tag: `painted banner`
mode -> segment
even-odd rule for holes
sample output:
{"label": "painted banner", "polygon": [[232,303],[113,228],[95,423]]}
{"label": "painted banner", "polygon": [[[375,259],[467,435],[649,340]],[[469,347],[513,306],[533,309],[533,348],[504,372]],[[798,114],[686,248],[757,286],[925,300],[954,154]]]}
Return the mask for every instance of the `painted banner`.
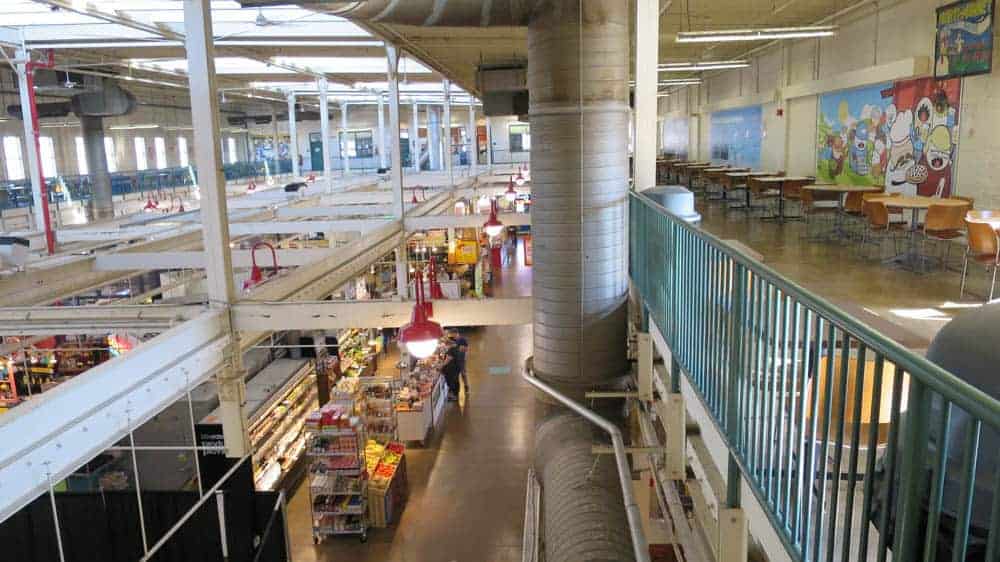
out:
{"label": "painted banner", "polygon": [[964,0],[937,8],[937,15],[934,76],[939,79],[988,73],[992,68],[994,1],[990,0]]}
{"label": "painted banner", "polygon": [[689,136],[689,117],[672,117],[665,119],[662,123],[662,130],[661,147],[663,153],[681,158],[686,160],[688,154]]}
{"label": "painted banner", "polygon": [[931,78],[919,78],[824,94],[820,97],[817,130],[817,178],[819,182],[855,185],[882,185],[889,192],[898,192],[911,195],[946,196],[951,194],[952,164],[957,152],[958,130],[958,108],[961,84],[959,79],[938,80]]}
{"label": "painted banner", "polygon": [[761,158],[761,147],[764,134],[761,105],[711,113],[709,142],[712,162],[759,169]]}

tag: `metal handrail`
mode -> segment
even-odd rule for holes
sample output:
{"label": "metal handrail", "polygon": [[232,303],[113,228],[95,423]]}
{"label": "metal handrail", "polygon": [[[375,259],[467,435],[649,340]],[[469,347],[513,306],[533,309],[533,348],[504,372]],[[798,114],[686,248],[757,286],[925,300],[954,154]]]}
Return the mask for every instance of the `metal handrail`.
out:
{"label": "metal handrail", "polygon": [[605,431],[609,435],[614,453],[632,543],[636,562],[650,562],[648,544],[643,530],[641,513],[634,495],[630,469],[623,438],[620,430],[616,425],[534,376],[529,360],[523,372],[523,378],[530,384]]}
{"label": "metal handrail", "polygon": [[[793,560],[885,560],[890,549],[894,560],[963,559],[974,541],[992,556],[1000,551],[1000,493],[993,494],[992,467],[977,466],[982,432],[1000,432],[1000,402],[889,338],[715,236],[690,225],[645,196],[633,193],[630,198],[630,253],[632,278],[652,322],[660,329],[676,363],[669,387],[678,392],[682,375],[699,397],[730,449],[735,478],[744,477]],[[987,540],[973,539],[973,527],[989,527]],[[991,505],[994,517],[987,521],[981,512]]]}

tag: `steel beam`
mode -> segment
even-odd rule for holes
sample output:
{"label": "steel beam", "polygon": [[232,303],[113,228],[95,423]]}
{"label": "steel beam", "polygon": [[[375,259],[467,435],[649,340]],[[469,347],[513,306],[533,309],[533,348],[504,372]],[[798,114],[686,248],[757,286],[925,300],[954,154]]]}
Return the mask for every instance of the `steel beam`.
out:
{"label": "steel beam", "polygon": [[635,66],[634,73],[636,81],[635,92],[634,131],[634,175],[636,188],[639,192],[656,186],[655,165],[657,145],[656,135],[657,111],[657,94],[659,42],[659,0],[635,0],[636,17],[635,21],[636,45]]}
{"label": "steel beam", "polygon": [[[94,271],[102,271],[156,269],[206,269],[207,261],[203,252],[197,251],[169,251],[152,253],[119,253],[99,255],[94,262]],[[297,267],[310,264],[334,255],[337,250],[325,248],[306,248],[302,249],[276,249],[277,260],[280,267]],[[233,268],[250,268],[253,264],[252,252],[247,250],[233,250],[232,255]],[[258,251],[258,266],[267,267],[271,266],[270,255],[265,257],[263,252]]]}
{"label": "steel beam", "polygon": [[386,224],[386,219],[349,220],[317,221],[294,221],[250,222],[234,223],[229,226],[230,233],[234,236],[265,234],[306,234],[320,232],[365,232]]}
{"label": "steel beam", "polygon": [[[410,321],[413,305],[406,302],[386,300],[370,301],[317,301],[295,302],[243,302],[234,306],[233,313],[235,328],[241,331],[288,330],[327,330],[349,328],[399,327]],[[494,326],[530,324],[532,320],[532,297],[512,298],[441,300],[433,301],[434,311],[434,320],[445,326]]]}
{"label": "steel beam", "polygon": [[350,172],[350,165],[349,156],[347,150],[348,113],[348,104],[345,102],[341,102],[340,106],[341,112],[341,126],[339,143],[343,174],[346,175]]}
{"label": "steel beam", "polygon": [[[408,232],[430,229],[457,228],[474,228],[481,227],[485,221],[484,215],[466,215],[462,216],[446,215],[429,215],[421,217],[406,217],[405,222],[405,227]],[[506,226],[522,226],[531,224],[531,217],[529,213],[510,213],[498,215],[499,220]]]}
{"label": "steel beam", "polygon": [[287,98],[288,108],[288,127],[290,140],[289,141],[289,156],[292,161],[292,175],[297,178],[302,175],[299,163],[299,159],[298,142],[296,126],[296,104],[295,100],[296,96],[294,93],[290,93]]}
{"label": "steel beam", "polygon": [[275,210],[276,219],[305,219],[351,217],[363,216],[368,217],[391,217],[393,213],[392,205],[364,204],[356,205],[342,205],[326,207],[286,207]]}
{"label": "steel beam", "polygon": [[106,332],[119,329],[161,331],[197,317],[206,312],[206,307],[201,305],[103,305],[99,306],[58,307],[14,307],[0,308],[0,335],[57,334]]}
{"label": "steel beam", "polygon": [[190,389],[205,381],[220,366],[224,349],[230,340],[225,335],[223,312],[208,312],[147,342],[125,355],[102,364],[14,409],[0,417],[0,440],[7,445],[0,450],[0,521],[5,520],[46,490],[51,485],[64,479],[82,465],[180,398]]}

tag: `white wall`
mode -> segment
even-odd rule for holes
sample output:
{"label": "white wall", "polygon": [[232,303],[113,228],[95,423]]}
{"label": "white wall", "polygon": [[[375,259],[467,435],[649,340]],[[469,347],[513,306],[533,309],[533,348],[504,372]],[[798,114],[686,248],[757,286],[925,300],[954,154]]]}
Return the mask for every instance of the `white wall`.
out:
{"label": "white wall", "polygon": [[[661,116],[670,113],[697,114],[699,105],[732,102],[739,105],[739,99],[768,91],[834,77],[844,72],[859,71],[913,57],[933,58],[935,9],[948,0],[883,0],[829,22],[840,26],[836,37],[785,42],[753,55],[749,69],[724,71],[706,78],[704,84],[681,90],[659,106]],[[993,74],[963,78],[959,121],[960,128],[954,187],[954,193],[975,197],[977,208],[1000,208],[1000,185],[993,179],[1000,176],[1000,73],[999,67]],[[818,95],[790,98],[763,107],[765,135],[762,147],[762,168],[773,170],[783,169],[792,174],[814,174],[816,157],[816,127]],[[708,112],[691,120],[691,157],[704,159],[708,153]],[[870,84],[888,79],[871,71]],[[784,117],[777,116],[777,109],[784,109]],[[757,103],[747,98],[745,105]],[[994,47],[1000,51],[1000,41]]]}

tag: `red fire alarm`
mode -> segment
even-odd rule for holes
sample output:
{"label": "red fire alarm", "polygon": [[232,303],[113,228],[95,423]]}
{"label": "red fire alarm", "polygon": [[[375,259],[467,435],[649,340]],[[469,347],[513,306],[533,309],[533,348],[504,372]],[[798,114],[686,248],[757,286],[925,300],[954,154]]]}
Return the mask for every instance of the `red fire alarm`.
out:
{"label": "red fire alarm", "polygon": [[778,117],[782,117],[784,113],[784,112],[783,108],[780,108],[780,107],[776,109],[776,114]]}

